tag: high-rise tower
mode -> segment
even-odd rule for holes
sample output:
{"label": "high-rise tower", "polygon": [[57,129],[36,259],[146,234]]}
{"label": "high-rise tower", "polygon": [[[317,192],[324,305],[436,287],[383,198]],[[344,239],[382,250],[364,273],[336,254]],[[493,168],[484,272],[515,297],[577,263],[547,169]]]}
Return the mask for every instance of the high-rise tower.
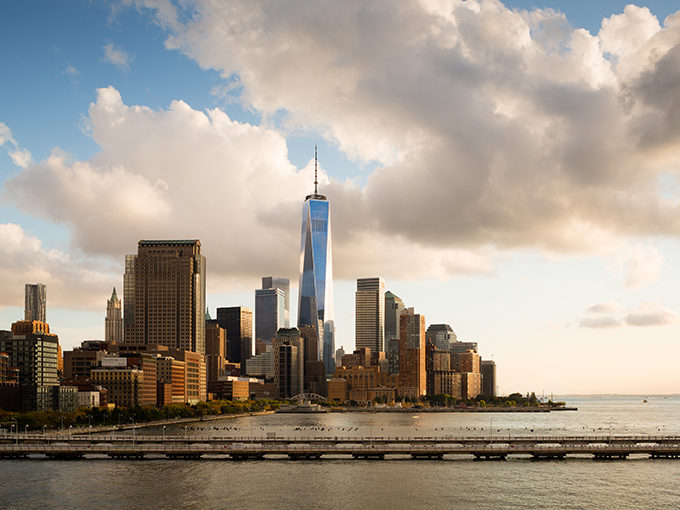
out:
{"label": "high-rise tower", "polygon": [[122,308],[122,304],[117,295],[115,287],[114,286],[111,298],[107,302],[107,307],[105,321],[105,341],[109,343],[118,344],[123,343],[123,329]]}
{"label": "high-rise tower", "polygon": [[279,328],[289,328],[289,308],[290,282],[287,278],[262,277],[262,289],[255,290],[255,343],[256,355],[271,349],[272,342]]}
{"label": "high-rise tower", "polygon": [[25,284],[25,320],[34,321],[46,322],[46,285],[41,283],[35,284]]}
{"label": "high-rise tower", "polygon": [[330,205],[326,197],[318,193],[317,165],[317,155],[315,146],[315,170],[314,193],[306,197],[302,210],[301,246],[299,287],[298,326],[310,325],[317,328],[319,343],[319,359],[324,361],[327,375],[335,372],[335,363],[333,358],[335,350],[334,343],[335,330],[334,323],[332,258],[331,237]]}
{"label": "high-rise tower", "polygon": [[206,262],[200,251],[201,245],[199,240],[143,240],[138,243],[138,255],[126,255],[126,271],[124,277],[124,340],[126,344],[140,346],[151,344],[161,344],[172,348],[200,353],[205,353]]}
{"label": "high-rise tower", "polygon": [[355,297],[355,335],[356,348],[367,347],[373,352],[385,352],[384,340],[385,338],[384,325],[385,293],[385,285],[383,279],[379,277],[358,279]]}

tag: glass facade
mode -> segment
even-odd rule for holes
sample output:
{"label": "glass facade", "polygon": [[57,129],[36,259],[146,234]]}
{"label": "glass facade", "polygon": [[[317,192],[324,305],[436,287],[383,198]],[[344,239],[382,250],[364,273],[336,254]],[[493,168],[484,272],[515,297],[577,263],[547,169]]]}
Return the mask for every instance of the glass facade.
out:
{"label": "glass facade", "polygon": [[302,215],[298,317],[298,326],[311,325],[317,329],[319,344],[318,359],[324,362],[327,373],[333,373],[335,368],[333,356],[335,351],[334,340],[335,332],[333,318],[333,291],[330,206],[325,196],[316,194],[307,197],[303,205]]}

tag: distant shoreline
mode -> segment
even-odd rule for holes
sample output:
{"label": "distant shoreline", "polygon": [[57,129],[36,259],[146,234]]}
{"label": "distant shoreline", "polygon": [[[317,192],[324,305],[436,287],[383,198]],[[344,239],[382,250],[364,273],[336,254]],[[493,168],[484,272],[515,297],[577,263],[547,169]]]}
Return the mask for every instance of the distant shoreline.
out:
{"label": "distant shoreline", "polygon": [[439,407],[419,408],[387,407],[350,407],[339,409],[331,409],[331,412],[343,413],[362,412],[376,413],[380,412],[391,413],[389,412],[404,413],[467,413],[471,412],[486,413],[490,412],[511,413],[520,413],[524,412],[533,413],[547,413],[557,411],[578,411],[578,407],[567,406],[543,407],[521,406],[508,407],[502,406],[488,406],[484,407]]}

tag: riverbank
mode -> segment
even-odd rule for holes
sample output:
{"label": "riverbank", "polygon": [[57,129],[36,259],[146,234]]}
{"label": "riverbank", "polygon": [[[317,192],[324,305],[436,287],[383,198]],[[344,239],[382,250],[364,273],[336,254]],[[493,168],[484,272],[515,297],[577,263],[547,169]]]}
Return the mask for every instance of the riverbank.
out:
{"label": "riverbank", "polygon": [[[244,413],[205,416],[200,418],[193,417],[185,418],[176,418],[152,421],[146,422],[109,425],[92,427],[90,428],[86,426],[68,429],[46,431],[50,434],[57,435],[79,435],[91,433],[95,433],[114,432],[153,427],[172,426],[176,426],[195,423],[209,422],[219,420],[241,418],[251,416],[258,416],[271,414],[275,412],[274,410],[261,411]],[[42,433],[37,431],[36,434]]]}

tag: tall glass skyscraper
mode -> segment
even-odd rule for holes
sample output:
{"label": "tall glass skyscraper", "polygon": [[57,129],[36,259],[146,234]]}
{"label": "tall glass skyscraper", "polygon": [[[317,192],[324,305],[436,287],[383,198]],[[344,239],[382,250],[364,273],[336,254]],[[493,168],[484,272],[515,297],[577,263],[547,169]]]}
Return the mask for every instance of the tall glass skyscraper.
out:
{"label": "tall glass skyscraper", "polygon": [[334,317],[330,206],[326,196],[318,194],[318,187],[315,149],[315,189],[313,194],[307,196],[303,205],[302,216],[298,318],[298,327],[309,325],[316,327],[319,341],[318,359],[324,362],[327,375],[335,372],[335,363],[333,357],[335,352],[334,335],[335,337]]}

